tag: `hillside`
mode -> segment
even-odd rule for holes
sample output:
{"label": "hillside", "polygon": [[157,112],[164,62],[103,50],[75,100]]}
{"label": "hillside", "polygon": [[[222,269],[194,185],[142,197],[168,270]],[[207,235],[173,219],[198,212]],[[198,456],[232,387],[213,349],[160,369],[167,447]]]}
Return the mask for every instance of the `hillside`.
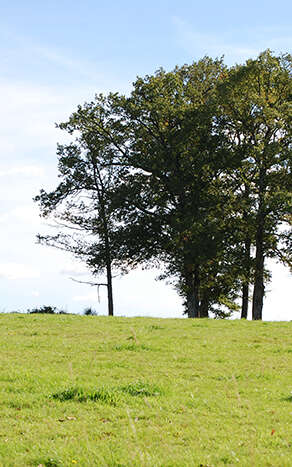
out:
{"label": "hillside", "polygon": [[90,317],[67,315],[32,315],[13,314],[0,316],[0,389],[1,393],[0,444],[0,465],[7,466],[137,466],[194,466],[215,467],[223,465],[254,466],[292,466],[292,323],[283,323],[170,319]]}

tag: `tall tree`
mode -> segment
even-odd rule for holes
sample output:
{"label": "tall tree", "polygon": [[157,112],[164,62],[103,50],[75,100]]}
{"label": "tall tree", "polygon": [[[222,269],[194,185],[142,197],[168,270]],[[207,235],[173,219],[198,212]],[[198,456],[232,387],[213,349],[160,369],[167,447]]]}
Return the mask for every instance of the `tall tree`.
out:
{"label": "tall tree", "polygon": [[[233,292],[236,281],[225,281],[227,275],[222,274],[222,252],[227,243],[223,232],[230,231],[228,208],[229,203],[228,180],[224,175],[227,166],[234,163],[227,148],[228,141],[216,118],[216,89],[217,81],[224,73],[225,67],[222,62],[206,58],[190,66],[185,66],[168,73],[160,70],[153,76],[147,76],[136,81],[131,96],[122,102],[120,108],[121,113],[120,117],[128,129],[128,141],[122,161],[136,170],[127,176],[124,191],[127,202],[121,212],[128,235],[132,225],[135,232],[140,224],[143,228],[147,223],[147,231],[140,235],[147,245],[151,244],[150,251],[166,265],[166,275],[177,275],[180,291],[186,301],[186,309],[189,317],[207,317],[213,302],[217,302],[227,293]],[[129,196],[125,194],[130,187]]]}
{"label": "tall tree", "polygon": [[[79,131],[77,144],[59,147],[59,168],[63,181],[53,193],[42,192],[38,199],[45,215],[52,214],[63,202],[67,202],[65,211],[57,215],[62,219],[80,227],[92,235],[97,235],[102,241],[96,251],[102,251],[101,255],[95,254],[94,249],[80,243],[72,245],[70,236],[66,238],[66,249],[84,258],[93,269],[106,266],[108,272],[111,260],[128,265],[152,261],[165,265],[167,273],[177,277],[181,292],[186,300],[186,310],[190,317],[207,317],[212,304],[219,301],[234,288],[230,281],[223,284],[222,250],[225,244],[224,233],[228,199],[227,189],[222,190],[222,174],[229,163],[225,143],[225,137],[214,117],[216,104],[216,83],[226,68],[221,60],[213,60],[207,57],[192,65],[178,68],[168,73],[160,69],[155,75],[138,78],[129,97],[112,94],[106,97],[98,96],[95,101],[78,108],[67,123],[59,126],[71,133]],[[94,209],[83,200],[77,205],[76,197],[85,191],[89,192],[90,202],[94,202]],[[108,174],[116,174],[110,190],[104,190],[102,176],[108,178]],[[48,243],[65,246],[63,235],[44,240]],[[111,257],[104,251],[110,244]],[[111,283],[111,273],[107,282]]]}
{"label": "tall tree", "polygon": [[90,104],[80,108],[70,117],[68,122],[60,124],[59,128],[73,134],[77,134],[75,142],[67,145],[58,145],[59,175],[61,182],[53,192],[47,192],[41,189],[40,195],[35,197],[35,201],[39,202],[41,212],[44,217],[53,216],[62,231],[55,235],[38,236],[39,241],[44,244],[68,251],[85,262],[93,274],[106,273],[106,281],[97,285],[106,285],[108,298],[108,313],[111,317],[114,313],[113,292],[113,269],[122,269],[122,263],[113,252],[112,239],[115,227],[113,205],[111,199],[111,193],[116,182],[122,173],[122,169],[111,165],[115,155],[115,150],[106,139],[96,137],[96,126],[100,121],[106,128],[107,110],[104,98],[100,95],[100,105],[92,116]]}
{"label": "tall tree", "polygon": [[[228,79],[221,86],[221,105],[225,112],[227,133],[233,136],[234,147],[241,154],[242,162],[242,170],[237,173],[240,177],[238,186],[244,187],[245,195],[245,205],[249,206],[252,211],[251,222],[247,222],[247,234],[244,239],[245,259],[244,263],[247,271],[250,272],[250,249],[253,244],[255,248],[254,273],[254,283],[252,316],[254,320],[262,319],[263,302],[265,287],[265,258],[270,257],[276,257],[286,264],[291,264],[291,257],[289,253],[289,232],[284,233],[280,230],[283,224],[287,224],[287,215],[291,209],[291,104],[292,96],[291,55],[274,56],[270,51],[264,51],[256,60],[248,60],[245,65],[237,65],[230,70]],[[251,275],[247,273],[244,285],[244,297],[243,316],[246,317],[247,290]],[[247,219],[247,212],[243,212],[243,218]],[[285,247],[282,240],[286,241]]]}

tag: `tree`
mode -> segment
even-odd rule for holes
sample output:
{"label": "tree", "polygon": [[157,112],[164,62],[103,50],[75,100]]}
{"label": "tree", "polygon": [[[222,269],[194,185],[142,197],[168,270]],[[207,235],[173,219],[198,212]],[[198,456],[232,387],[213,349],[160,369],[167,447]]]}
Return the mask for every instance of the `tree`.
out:
{"label": "tree", "polygon": [[[72,234],[42,237],[40,241],[63,248],[85,260],[94,273],[106,267],[110,303],[112,260],[117,265],[133,266],[139,263],[164,264],[167,275],[176,276],[181,294],[185,297],[187,313],[191,317],[207,317],[211,306],[233,291],[233,284],[224,278],[222,262],[222,249],[225,243],[223,231],[228,228],[224,220],[228,197],[226,191],[222,190],[221,176],[228,161],[224,136],[214,118],[216,103],[216,83],[226,68],[221,60],[213,60],[207,57],[190,66],[184,66],[167,73],[160,69],[155,75],[138,78],[129,97],[112,94],[106,97],[97,96],[95,101],[78,108],[67,123],[58,126],[70,132],[79,132],[77,143],[59,147],[59,171],[63,181],[52,194],[42,191],[38,199],[44,216],[53,214],[68,225],[79,228],[91,237],[100,239],[98,245],[94,242],[88,247],[79,237],[77,241]],[[61,204],[65,204],[65,209],[60,213]]]}
{"label": "tree", "polygon": [[[263,300],[266,280],[269,275],[265,271],[265,257],[276,257],[285,264],[291,264],[291,232],[289,235],[289,223],[288,214],[291,210],[291,107],[292,87],[290,54],[277,57],[267,50],[254,60],[248,60],[245,65],[239,65],[232,68],[227,79],[221,86],[221,106],[225,115],[226,131],[232,139],[234,152],[241,154],[241,168],[236,174],[238,188],[244,191],[244,204],[247,208],[242,209],[242,216],[245,234],[242,238],[244,245],[244,265],[246,272],[244,283],[244,295],[243,318],[247,315],[248,286],[251,279],[251,260],[250,256],[251,246],[255,246],[254,275],[254,285],[252,315],[253,319],[262,319]],[[280,231],[286,223],[288,231]]]}
{"label": "tree", "polygon": [[[35,197],[35,201],[39,202],[41,212],[44,217],[53,216],[57,222],[58,226],[64,230],[69,229],[69,233],[60,232],[56,235],[37,236],[40,242],[72,253],[87,264],[94,275],[106,272],[106,283],[96,283],[97,287],[103,285],[107,287],[108,297],[108,313],[111,317],[114,313],[112,280],[114,268],[122,269],[122,264],[113,253],[111,242],[115,227],[114,218],[114,210],[111,204],[111,192],[122,171],[122,168],[114,167],[111,163],[115,156],[114,150],[106,139],[96,138],[96,125],[100,121],[106,122],[107,116],[106,106],[95,107],[95,114],[91,113],[91,105],[85,105],[72,115],[68,122],[58,125],[60,129],[65,130],[71,134],[77,134],[75,142],[65,145],[58,145],[59,175],[62,181],[53,192],[47,192],[41,189],[40,195]],[[102,96],[99,96],[100,103],[105,102]]]}
{"label": "tree", "polygon": [[[163,276],[172,280],[185,302],[188,317],[207,317],[211,311],[221,317],[227,309],[235,309],[240,290],[242,290],[242,317],[247,316],[249,286],[254,277],[253,319],[260,319],[265,281],[268,275],[264,267],[265,257],[274,256],[291,265],[291,242],[289,233],[279,229],[283,224],[290,225],[289,209],[291,202],[291,56],[274,57],[270,52],[265,52],[256,59],[228,70],[221,60],[213,60],[207,57],[189,66],[178,67],[168,73],[161,69],[153,75],[137,79],[129,96],[114,94],[96,96],[96,100],[79,108],[61,128],[71,133],[78,132],[75,143],[59,147],[59,170],[62,181],[53,193],[40,192],[39,200],[43,215],[54,214],[62,222],[87,234],[87,239],[77,239],[71,234],[43,238],[48,243],[70,251],[84,260],[94,273],[106,270],[110,305],[112,267],[125,269],[139,264],[164,266]],[[253,247],[257,254],[252,258]]]}
{"label": "tree", "polygon": [[226,232],[231,231],[228,210],[230,194],[228,180],[224,175],[227,166],[234,164],[226,145],[228,141],[216,118],[216,83],[224,74],[225,67],[222,62],[206,58],[190,66],[178,67],[170,74],[161,69],[153,76],[138,79],[129,98],[122,99],[116,108],[115,121],[123,122],[127,135],[127,145],[121,152],[121,159],[117,163],[131,167],[120,187],[125,201],[120,210],[120,219],[124,222],[118,236],[125,239],[125,251],[128,238],[136,238],[139,242],[128,242],[128,253],[131,258],[139,251],[139,261],[154,258],[165,264],[166,276],[176,276],[180,292],[185,299],[188,317],[207,317],[213,303],[226,302],[226,297],[233,298],[236,280],[230,281],[226,260],[224,273],[224,260],[223,249],[227,247]]}

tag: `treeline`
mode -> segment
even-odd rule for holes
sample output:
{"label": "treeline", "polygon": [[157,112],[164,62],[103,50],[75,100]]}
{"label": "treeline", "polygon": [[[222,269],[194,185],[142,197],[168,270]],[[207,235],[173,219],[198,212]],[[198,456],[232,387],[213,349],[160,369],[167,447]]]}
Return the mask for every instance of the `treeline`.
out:
{"label": "treeline", "polygon": [[[27,309],[26,311],[19,310],[7,311],[1,311],[1,313],[20,314],[24,313],[31,314],[48,314],[53,315],[51,314],[58,315],[76,315],[76,313],[71,313],[68,311],[61,308],[57,308],[56,306],[48,305],[42,305],[44,306],[39,306],[31,309]],[[96,316],[98,315],[95,309],[91,307],[87,307],[80,313],[86,316]]]}
{"label": "treeline", "polygon": [[[49,305],[44,305],[42,306],[36,307],[32,309],[27,309],[27,313],[30,314],[50,314],[59,315],[73,315],[67,311],[62,309],[58,309],[57,307]],[[82,315],[89,316],[97,316],[97,315],[96,311],[92,308],[90,307],[86,307],[83,311]]]}
{"label": "treeline", "polygon": [[114,272],[124,272],[139,265],[164,267],[161,277],[171,280],[184,300],[185,311],[189,317],[225,316],[241,304],[241,317],[247,318],[250,289],[253,284],[252,319],[262,319],[265,284],[271,277],[264,263],[267,258],[275,258],[291,268],[292,262],[291,226],[292,222],[291,199],[291,137],[292,103],[291,54],[276,56],[268,50],[242,64],[228,68],[222,60],[205,57],[197,62],[167,72],[161,69],[152,75],[137,79],[129,96],[114,93],[96,96],[94,101],[78,107],[67,122],[59,124],[59,128],[76,137],[71,143],[57,146],[60,184],[51,192],[42,191],[36,198],[44,217],[53,216],[62,229],[57,235],[39,236],[39,242],[69,251],[85,262],[95,276],[106,271],[106,285],[108,292],[108,311],[113,316],[112,280]]}

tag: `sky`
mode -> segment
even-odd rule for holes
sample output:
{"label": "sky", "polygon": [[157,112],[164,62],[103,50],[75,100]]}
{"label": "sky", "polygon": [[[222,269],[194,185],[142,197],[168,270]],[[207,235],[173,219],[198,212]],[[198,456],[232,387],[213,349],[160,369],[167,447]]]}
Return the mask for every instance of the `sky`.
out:
{"label": "sky", "polygon": [[[224,55],[227,65],[241,63],[268,48],[276,52],[292,52],[292,2],[280,0],[276,3],[262,0],[241,2],[223,1],[198,2],[189,0],[150,0],[143,2],[128,0],[119,1],[87,0],[52,0],[48,2],[15,0],[10,2],[0,0],[0,52],[1,60],[0,89],[1,104],[0,127],[0,312],[21,311],[41,305],[53,305],[73,313],[81,313],[87,305],[94,307],[98,314],[106,314],[106,291],[102,290],[99,304],[95,288],[71,281],[70,277],[80,280],[90,280],[90,276],[82,264],[65,253],[36,244],[36,233],[50,231],[49,222],[39,218],[38,209],[32,199],[41,188],[54,189],[57,183],[56,143],[64,141],[65,136],[55,128],[55,123],[65,121],[78,105],[93,99],[96,93],[114,91],[128,94],[136,77],[151,74],[160,67],[170,70],[177,65],[189,64],[207,55],[215,58]],[[170,285],[154,280],[160,272],[136,270],[114,282],[115,314],[125,316],[183,317],[182,302]],[[272,263],[273,281],[266,287],[269,291],[265,300],[263,318],[267,320],[292,320],[291,277],[287,269]]]}

